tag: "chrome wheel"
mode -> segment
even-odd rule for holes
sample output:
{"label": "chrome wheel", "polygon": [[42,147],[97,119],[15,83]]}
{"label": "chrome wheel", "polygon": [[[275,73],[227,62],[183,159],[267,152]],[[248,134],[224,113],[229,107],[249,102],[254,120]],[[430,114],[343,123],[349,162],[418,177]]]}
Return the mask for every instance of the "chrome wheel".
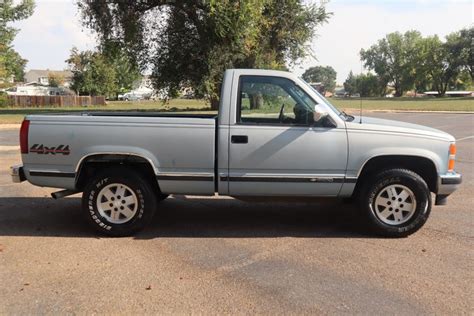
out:
{"label": "chrome wheel", "polygon": [[105,186],[99,193],[97,199],[97,209],[100,215],[105,218],[109,222],[115,224],[122,224],[131,220],[137,212],[138,206],[138,201],[137,196],[130,187],[119,183],[116,183]]}
{"label": "chrome wheel", "polygon": [[378,194],[375,200],[374,205],[375,214],[383,223],[391,225],[398,225],[406,223],[414,215],[416,208],[416,198],[413,192],[406,186],[398,184],[393,184],[382,189]]}

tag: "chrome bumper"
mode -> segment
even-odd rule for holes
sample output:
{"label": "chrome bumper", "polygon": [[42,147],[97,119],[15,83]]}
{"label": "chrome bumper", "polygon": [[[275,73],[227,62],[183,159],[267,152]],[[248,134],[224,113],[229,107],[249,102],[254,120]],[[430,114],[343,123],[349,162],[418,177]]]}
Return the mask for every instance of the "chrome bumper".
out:
{"label": "chrome bumper", "polygon": [[25,173],[24,175],[23,165],[19,164],[20,165],[15,165],[10,167],[10,175],[11,173],[12,181],[15,183],[20,183],[26,180]]}
{"label": "chrome bumper", "polygon": [[437,194],[440,195],[448,195],[454,192],[459,186],[462,182],[462,175],[457,173],[451,173],[439,176],[438,183],[438,190]]}

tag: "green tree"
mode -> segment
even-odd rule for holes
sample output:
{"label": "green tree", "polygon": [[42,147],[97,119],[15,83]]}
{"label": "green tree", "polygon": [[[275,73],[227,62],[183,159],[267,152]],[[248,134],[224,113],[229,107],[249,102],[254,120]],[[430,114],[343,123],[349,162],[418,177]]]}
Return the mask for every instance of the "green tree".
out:
{"label": "green tree", "polygon": [[196,95],[208,98],[213,108],[217,105],[220,84],[223,71],[228,68],[258,68],[285,69],[286,65],[306,56],[308,52],[307,44],[313,37],[316,27],[326,21],[329,15],[326,11],[324,5],[311,4],[305,5],[302,0],[279,1],[275,0],[220,1],[216,0],[196,1],[187,0],[175,1],[164,0],[148,1],[97,0],[99,1],[82,1],[78,3],[85,24],[97,32],[102,42],[113,40],[123,44],[143,69],[151,69],[156,89],[165,89],[170,95],[184,87],[189,86],[194,88]]}
{"label": "green tree", "polygon": [[104,95],[108,97],[116,97],[119,93],[130,90],[135,82],[141,77],[138,67],[132,60],[124,50],[114,43],[106,43],[100,47],[100,51],[80,51],[74,47],[71,51],[70,57],[66,60],[73,74],[71,87],[77,94],[88,95]]}
{"label": "green tree", "polygon": [[336,80],[337,74],[335,70],[330,66],[316,66],[310,68],[306,70],[302,76],[305,81],[310,82],[321,82],[324,86],[324,90],[333,92],[336,86]]}
{"label": "green tree", "polygon": [[362,49],[360,53],[361,59],[367,68],[374,71],[378,76],[380,81],[393,84],[396,96],[402,96],[405,91],[412,88],[414,84],[415,55],[417,54],[417,43],[422,39],[421,34],[417,31],[408,31],[403,34],[397,32],[388,34],[385,38],[378,41],[377,43],[366,50]]}
{"label": "green tree", "polygon": [[23,0],[19,3],[17,3],[12,0],[2,0],[0,3],[0,84],[7,85],[12,76],[15,82],[23,80],[25,66],[27,61],[21,57],[12,47],[12,42],[18,31],[18,30],[8,25],[9,23],[25,19],[32,15],[34,7],[34,0]]}
{"label": "green tree", "polygon": [[421,38],[415,45],[415,51],[411,57],[411,60],[414,65],[412,69],[412,73],[415,92],[425,92],[432,84],[430,73],[430,65],[426,62],[429,57],[429,53],[430,45],[429,47],[428,42],[425,38]]}
{"label": "green tree", "polygon": [[133,88],[134,83],[141,78],[140,70],[138,66],[134,60],[130,58],[130,53],[123,48],[119,42],[114,41],[110,41],[103,44],[100,48],[101,53],[110,65],[111,65],[115,72],[115,83],[118,89],[115,94],[126,92],[129,91]]}
{"label": "green tree", "polygon": [[71,52],[70,58],[66,60],[73,74],[71,86],[71,89],[75,90],[78,95],[101,95],[109,97],[116,96],[118,89],[116,78],[116,73],[113,65],[109,62],[105,56],[98,52],[87,51],[80,52],[74,47]]}
{"label": "green tree", "polygon": [[463,69],[457,77],[453,86],[451,87],[455,90],[472,90],[473,88],[473,81],[471,77],[470,71],[466,69]]}
{"label": "green tree", "polygon": [[459,31],[458,38],[457,42],[459,47],[460,59],[463,67],[468,70],[472,80],[474,81],[474,26],[469,28],[463,29]]}
{"label": "green tree", "polygon": [[362,97],[371,97],[378,96],[380,95],[379,82],[378,77],[370,73],[366,74],[361,74],[355,77],[356,86],[356,90],[360,95]]}
{"label": "green tree", "polygon": [[70,57],[66,61],[73,74],[71,82],[70,88],[75,91],[77,95],[88,94],[90,92],[85,90],[85,76],[86,72],[89,68],[89,65],[93,55],[92,51],[86,51],[80,52],[75,46],[71,50]]}
{"label": "green tree", "polygon": [[64,77],[61,75],[57,73],[53,72],[49,72],[48,75],[48,82],[49,86],[53,87],[57,87],[61,86],[64,82]]}
{"label": "green tree", "polygon": [[350,95],[355,94],[357,89],[356,82],[356,78],[351,70],[348,76],[343,84],[345,92]]}
{"label": "green tree", "polygon": [[436,35],[426,38],[427,51],[425,63],[430,75],[432,84],[432,88],[438,92],[438,96],[444,96],[448,88],[455,85],[456,80],[462,69],[463,65],[462,55],[460,55],[459,38],[459,33],[454,33],[446,36],[446,42],[443,43]]}
{"label": "green tree", "polygon": [[347,94],[352,95],[359,93],[361,97],[369,97],[384,96],[386,91],[386,82],[378,77],[378,76],[371,73],[354,75],[351,70],[344,83],[344,89]]}

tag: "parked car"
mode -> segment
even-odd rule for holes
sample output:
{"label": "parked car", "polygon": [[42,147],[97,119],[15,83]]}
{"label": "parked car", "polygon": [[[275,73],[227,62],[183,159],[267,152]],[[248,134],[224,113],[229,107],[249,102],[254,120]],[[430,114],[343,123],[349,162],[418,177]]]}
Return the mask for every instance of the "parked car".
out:
{"label": "parked car", "polygon": [[118,99],[120,100],[131,101],[136,101],[144,99],[143,95],[131,92],[129,92],[122,95],[118,95]]}
{"label": "parked car", "polygon": [[[12,167],[13,182],[28,181],[34,185],[66,189],[52,194],[57,198],[82,191],[82,209],[91,224],[100,232],[114,236],[130,235],[142,229],[152,217],[160,202],[170,194],[225,195],[243,199],[284,197],[293,198],[324,197],[351,198],[358,203],[372,229],[379,234],[395,237],[407,236],[421,228],[428,218],[432,208],[431,192],[436,195],[435,205],[443,204],[461,182],[461,175],[453,170],[456,152],[455,138],[442,131],[418,125],[367,117],[354,117],[338,110],[308,84],[291,73],[265,70],[234,69],[225,71],[220,100],[219,114],[177,114],[130,112],[96,112],[60,115],[27,115],[21,126],[20,143],[23,164]],[[269,113],[257,108],[256,99],[262,100]]]}

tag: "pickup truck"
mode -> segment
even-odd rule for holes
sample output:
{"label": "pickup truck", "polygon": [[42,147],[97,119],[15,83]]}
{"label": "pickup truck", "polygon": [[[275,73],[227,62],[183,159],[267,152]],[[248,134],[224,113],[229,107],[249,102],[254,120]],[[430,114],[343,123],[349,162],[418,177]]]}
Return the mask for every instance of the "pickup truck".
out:
{"label": "pickup truck", "polygon": [[113,236],[130,235],[142,229],[152,217],[160,201],[172,194],[205,195],[228,195],[239,199],[328,197],[343,198],[358,203],[361,214],[376,234],[394,237],[406,236],[420,229],[427,220],[431,210],[433,192],[436,205],[445,204],[448,195],[455,191],[461,182],[461,175],[454,171],[456,148],[454,137],[440,130],[401,122],[365,117],[354,117],[338,110],[307,83],[292,73],[277,71],[249,69],[230,69],[225,72],[221,88],[220,107],[217,115],[138,112],[91,112],[26,116],[20,130],[20,145],[23,164],[11,167],[13,182],[27,181],[34,185],[64,189],[51,195],[57,198],[81,192],[83,211],[89,222],[100,232]]}

